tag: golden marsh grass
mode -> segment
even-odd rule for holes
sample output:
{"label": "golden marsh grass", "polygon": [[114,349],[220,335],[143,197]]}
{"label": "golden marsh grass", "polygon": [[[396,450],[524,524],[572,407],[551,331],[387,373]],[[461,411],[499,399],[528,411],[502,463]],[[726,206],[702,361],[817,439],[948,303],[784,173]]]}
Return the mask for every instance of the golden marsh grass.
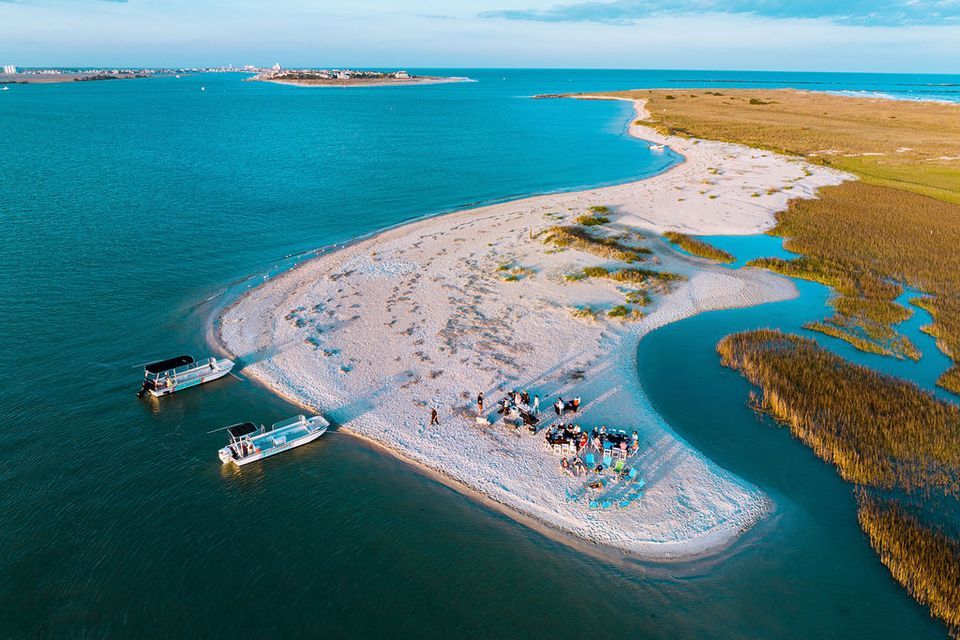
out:
{"label": "golden marsh grass", "polygon": [[[821,189],[816,200],[792,200],[787,211],[780,214],[773,233],[787,238],[785,247],[806,257],[807,261],[758,261],[754,263],[788,274],[817,280],[837,289],[839,295],[832,301],[836,314],[813,327],[847,340],[860,348],[903,357],[917,357],[918,352],[890,326],[911,313],[894,302],[902,283],[933,295],[923,305],[936,319],[930,330],[944,354],[960,362],[960,195],[960,106],[948,104],[851,97],[791,90],[732,90],[685,93],[659,90],[616,92],[610,95],[645,100],[651,118],[645,123],[666,133],[734,142],[797,156],[856,174],[861,180]],[[941,376],[940,385],[960,394],[960,371],[955,367]]]}
{"label": "golden marsh grass", "polygon": [[723,263],[732,263],[736,260],[733,255],[700,239],[684,234],[677,232],[669,231],[663,234],[665,239],[689,253],[705,258]]}
{"label": "golden marsh grass", "polygon": [[762,390],[758,407],[789,427],[793,434],[813,449],[820,458],[835,465],[845,480],[864,485],[907,492],[936,490],[951,495],[960,495],[960,407],[941,400],[913,384],[849,362],[820,347],[812,340],[771,330],[759,330],[726,336],[717,346],[723,364],[739,371]]}

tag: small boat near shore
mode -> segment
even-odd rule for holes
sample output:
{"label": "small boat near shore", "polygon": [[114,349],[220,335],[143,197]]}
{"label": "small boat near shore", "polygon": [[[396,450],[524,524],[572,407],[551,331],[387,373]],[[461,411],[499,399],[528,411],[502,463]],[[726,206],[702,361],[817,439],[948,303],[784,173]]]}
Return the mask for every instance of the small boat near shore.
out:
{"label": "small boat near shore", "polygon": [[229,374],[234,366],[234,362],[228,359],[217,359],[213,357],[198,362],[188,355],[182,355],[177,357],[152,363],[145,365],[144,381],[137,395],[141,397],[148,393],[155,397],[159,397],[221,378]]}
{"label": "small boat near shore", "polygon": [[655,151],[661,152],[665,150],[666,146],[665,144],[651,144],[649,147],[650,150]]}
{"label": "small boat near shore", "polygon": [[311,442],[325,433],[329,426],[329,422],[321,416],[306,417],[302,415],[298,415],[272,425],[269,430],[262,426],[258,427],[250,422],[236,424],[226,428],[229,435],[229,444],[218,451],[218,456],[223,464],[231,463],[241,466]]}

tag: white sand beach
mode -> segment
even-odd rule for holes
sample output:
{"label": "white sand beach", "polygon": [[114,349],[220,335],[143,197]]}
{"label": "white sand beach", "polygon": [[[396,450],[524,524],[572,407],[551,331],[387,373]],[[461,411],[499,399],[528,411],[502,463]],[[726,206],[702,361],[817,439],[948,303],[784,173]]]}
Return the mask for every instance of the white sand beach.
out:
{"label": "white sand beach", "polygon": [[[668,137],[633,123],[632,136],[669,146],[687,160],[656,177],[623,185],[529,198],[421,220],[329,252],[250,290],[221,314],[220,339],[227,350],[248,364],[243,370],[281,394],[330,417],[345,432],[371,439],[402,456],[547,526],[646,559],[687,558],[726,546],[773,507],[762,492],[711,462],[676,435],[651,407],[637,379],[635,353],[639,339],[656,328],[706,310],[747,306],[797,295],[790,281],[757,269],[734,270],[676,252],[658,237],[669,229],[694,234],[755,234],[767,230],[790,197],[813,197],[817,189],[851,176],[771,153],[728,143]],[[640,433],[640,451],[628,461],[646,482],[645,494],[625,508],[591,509],[584,479],[565,475],[542,433],[516,432],[500,423],[477,425],[475,403],[478,391],[486,395],[485,416],[497,418],[495,403],[512,388],[527,389],[541,398],[543,423],[553,422],[552,401],[580,396],[584,404],[574,421],[589,429],[600,425]],[[653,251],[644,262],[632,266],[685,275],[668,293],[657,282],[636,286],[604,278],[566,279],[586,266],[629,267],[598,256],[545,243],[549,227],[566,224],[600,204],[610,208],[610,223],[590,228],[593,233],[623,236]],[[625,290],[645,288],[652,298],[640,320],[626,322],[606,316],[606,311],[625,302]],[[596,320],[575,317],[571,309],[586,305],[599,312]],[[428,426],[431,408],[439,410],[440,426]]]}

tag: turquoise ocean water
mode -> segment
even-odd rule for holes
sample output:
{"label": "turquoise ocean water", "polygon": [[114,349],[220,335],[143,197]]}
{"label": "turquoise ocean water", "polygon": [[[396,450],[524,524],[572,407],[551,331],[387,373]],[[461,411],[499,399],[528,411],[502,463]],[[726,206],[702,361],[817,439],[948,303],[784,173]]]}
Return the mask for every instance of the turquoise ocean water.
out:
{"label": "turquoise ocean water", "polygon": [[[478,82],[401,88],[306,89],[240,81],[238,74],[14,87],[0,94],[0,331],[4,357],[0,380],[0,637],[170,637],[223,634],[245,637],[519,636],[744,637],[938,637],[944,631],[891,580],[858,532],[850,489],[783,430],[759,424],[743,403],[747,386],[738,375],[720,369],[712,346],[721,335],[753,325],[794,327],[822,312],[826,291],[811,284],[796,301],[701,316],[655,332],[640,347],[640,375],[656,405],[683,436],[723,465],[759,485],[776,500],[778,512],[721,559],[677,565],[622,565],[573,551],[455,493],[384,454],[337,434],[240,473],[222,469],[215,455],[224,437],[206,432],[238,420],[273,422],[297,411],[251,383],[231,378],[157,402],[135,400],[142,361],[189,352],[204,356],[210,317],[227,291],[236,293],[291,257],[414,218],[524,195],[626,181],[661,171],[676,160],[626,136],[627,104],[526,99],[534,93],[664,86],[782,86],[951,100],[960,98],[960,77],[690,72],[453,70]],[[921,365],[869,360],[928,385],[938,364],[931,344]],[[766,250],[762,239],[741,241],[746,252]]]}

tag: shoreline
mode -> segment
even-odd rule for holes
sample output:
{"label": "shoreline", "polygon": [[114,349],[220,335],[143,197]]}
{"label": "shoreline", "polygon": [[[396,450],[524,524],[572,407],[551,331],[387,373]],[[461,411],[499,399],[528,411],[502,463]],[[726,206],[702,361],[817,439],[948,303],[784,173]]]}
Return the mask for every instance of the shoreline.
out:
{"label": "shoreline", "polygon": [[[513,237],[533,222],[543,223],[543,211],[564,204],[612,204],[618,229],[675,230],[696,233],[758,233],[771,226],[773,213],[789,199],[781,192],[755,199],[747,215],[735,196],[745,180],[752,189],[773,169],[778,181],[788,180],[802,198],[846,176],[819,167],[803,178],[799,168],[810,171],[803,162],[736,145],[668,138],[630,120],[630,135],[676,148],[686,160],[651,178],[610,187],[526,198],[407,223],[302,262],[280,276],[246,292],[219,313],[215,336],[227,352],[256,360],[244,370],[287,400],[342,419],[344,432],[378,444],[400,458],[441,477],[444,484],[494,504],[529,527],[531,519],[553,531],[643,560],[688,560],[729,547],[773,507],[769,500],[756,489],[711,463],[678,437],[653,411],[641,390],[635,368],[636,347],[642,337],[660,326],[707,310],[743,306],[790,298],[796,291],[788,281],[759,271],[733,271],[678,254],[660,243],[655,246],[655,260],[690,277],[676,292],[658,298],[652,312],[639,323],[624,326],[609,319],[587,329],[554,300],[573,289],[576,297],[616,294],[614,286],[556,282],[555,272],[565,270],[574,252],[546,259],[541,244]],[[391,249],[396,257],[442,260],[449,247],[439,253],[420,250],[424,238],[453,235],[478,223],[508,226],[512,232],[497,242],[495,252],[542,262],[530,281],[542,298],[509,306],[550,321],[546,335],[536,326],[521,327],[536,357],[515,371],[508,362],[481,375],[471,364],[451,372],[440,370],[436,377],[457,376],[455,391],[484,390],[494,402],[498,380],[542,389],[545,397],[582,394],[588,400],[584,426],[607,423],[616,428],[640,428],[650,449],[639,460],[649,493],[628,511],[598,512],[565,503],[550,491],[572,483],[558,473],[556,459],[539,437],[517,437],[498,424],[480,429],[448,408],[471,405],[470,399],[435,390],[431,403],[443,406],[443,422],[457,425],[446,433],[449,445],[465,444],[472,450],[467,456],[452,454],[420,425],[423,407],[401,409],[404,420],[385,408],[376,391],[359,410],[348,405],[388,372],[372,361],[393,348],[401,361],[400,347],[389,338],[371,347],[369,338],[388,323],[342,317],[335,309],[322,309],[334,324],[320,327],[325,317],[298,318],[292,327],[283,317],[296,301],[341,299],[341,279],[367,280],[353,285],[353,297],[375,296],[389,285],[375,282],[385,277],[426,295],[424,305],[455,286],[448,283],[432,286],[417,281],[431,272],[416,263],[395,259],[384,264],[378,255]],[[673,197],[680,181],[697,190],[698,178],[725,159],[737,166],[715,200],[708,197],[679,215],[647,215],[661,206],[650,199],[651,192]],[[548,359],[558,332],[576,343],[585,333],[596,342],[582,352],[567,350],[559,361]],[[525,288],[525,281],[505,285],[485,277],[486,267],[470,272],[471,286]],[[414,376],[401,375],[388,384],[390,392],[412,402],[422,396],[402,391]],[[509,455],[516,445],[528,459],[506,470],[495,455]],[[308,337],[330,347],[331,355],[317,357],[318,346],[303,342],[303,328],[322,332]],[[572,361],[587,374],[574,384],[561,373]],[[420,319],[417,301],[403,322]],[[447,346],[470,352],[470,345],[455,340]],[[659,469],[664,453],[672,458],[670,469]],[[750,170],[762,158],[764,171]],[[444,270],[433,269],[434,278],[443,279]],[[328,335],[346,332],[346,338],[328,339]],[[500,332],[512,333],[518,327],[502,326]],[[601,400],[591,403],[590,386]],[[258,321],[249,332],[249,314]],[[350,324],[364,324],[363,330],[350,330]],[[357,268],[342,271],[344,260]],[[643,117],[642,105],[635,103],[638,116]],[[533,284],[544,273],[548,282]]]}
{"label": "shoreline", "polygon": [[408,86],[442,84],[464,82],[474,82],[468,77],[441,77],[425,76],[423,77],[414,77],[407,79],[378,79],[367,82],[362,80],[340,80],[336,79],[324,80],[310,80],[258,78],[254,77],[248,78],[244,81],[257,82],[265,82],[277,84],[303,87],[318,88],[326,87],[337,88],[381,87],[390,86]]}

